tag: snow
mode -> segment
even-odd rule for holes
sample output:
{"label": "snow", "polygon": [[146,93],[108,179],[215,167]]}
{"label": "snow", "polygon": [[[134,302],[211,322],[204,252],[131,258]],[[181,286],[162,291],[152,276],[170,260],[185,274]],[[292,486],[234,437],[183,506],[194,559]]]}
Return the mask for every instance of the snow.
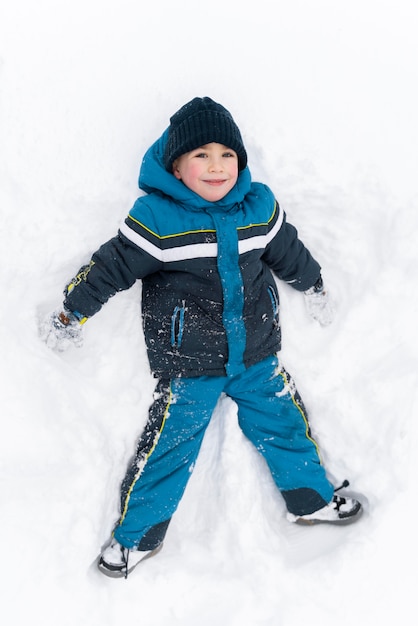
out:
{"label": "snow", "polygon": [[[415,608],[415,583],[411,570],[418,551],[415,527],[417,459],[417,252],[418,202],[416,172],[418,163],[417,20],[414,0],[354,0],[344,3],[333,0],[268,0],[198,4],[190,0],[144,2],[99,0],[16,0],[2,2],[0,10],[0,205],[2,221],[0,249],[2,378],[1,399],[2,612],[16,624],[112,626],[123,622],[162,626],[274,626],[376,624],[410,620]],[[92,565],[117,516],[119,482],[145,420],[153,389],[138,318],[140,285],[115,297],[85,328],[85,347],[57,356],[38,339],[38,320],[60,304],[63,285],[98,246],[112,236],[137,196],[136,175],[143,153],[166,126],[170,115],[195,95],[209,95],[231,110],[245,137],[253,179],[268,183],[323,268],[324,279],[334,298],[338,316],[330,327],[322,328],[307,316],[301,295],[282,285],[283,360],[297,382],[331,478],[337,483],[348,477],[352,494],[362,494],[366,515],[354,526],[301,528],[286,522],[284,506],[263,463],[238,430],[234,405],[228,400],[217,407],[186,494],[169,529],[164,550],[125,581],[109,580]]]}

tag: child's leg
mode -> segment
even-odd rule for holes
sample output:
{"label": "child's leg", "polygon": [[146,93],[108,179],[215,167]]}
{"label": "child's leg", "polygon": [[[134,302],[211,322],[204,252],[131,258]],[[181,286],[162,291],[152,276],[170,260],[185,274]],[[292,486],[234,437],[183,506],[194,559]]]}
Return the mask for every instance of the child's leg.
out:
{"label": "child's leg", "polygon": [[159,382],[156,389],[155,400],[149,411],[149,418],[137,448],[136,456],[132,461],[122,484],[121,503],[121,516],[114,532],[115,537],[124,547],[145,550],[154,549],[163,539],[170,520],[178,505],[189,479],[201,445],[205,431],[225,382],[222,378],[200,377],[202,378],[164,380]]}
{"label": "child's leg", "polygon": [[334,488],[327,478],[319,457],[318,447],[312,438],[304,407],[291,378],[284,369],[280,367],[276,357],[272,357],[250,368],[243,374],[231,380],[224,390],[237,402],[239,424],[244,433],[266,459],[273,477],[285,500],[288,510],[292,513],[299,515],[309,514],[326,505],[332,499]]}

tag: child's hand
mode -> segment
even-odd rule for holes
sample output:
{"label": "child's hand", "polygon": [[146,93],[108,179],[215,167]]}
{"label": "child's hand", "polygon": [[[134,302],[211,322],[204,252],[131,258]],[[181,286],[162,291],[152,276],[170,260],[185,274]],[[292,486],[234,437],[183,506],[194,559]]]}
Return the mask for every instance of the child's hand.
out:
{"label": "child's hand", "polygon": [[60,308],[48,315],[40,325],[40,336],[49,348],[59,352],[66,351],[71,344],[81,348],[83,341],[82,326],[77,318],[69,311],[64,308]]}
{"label": "child's hand", "polygon": [[315,285],[308,290],[304,292],[306,306],[309,314],[312,318],[319,322],[321,326],[326,326],[332,323],[334,316],[334,309],[328,293],[323,287],[322,278]]}

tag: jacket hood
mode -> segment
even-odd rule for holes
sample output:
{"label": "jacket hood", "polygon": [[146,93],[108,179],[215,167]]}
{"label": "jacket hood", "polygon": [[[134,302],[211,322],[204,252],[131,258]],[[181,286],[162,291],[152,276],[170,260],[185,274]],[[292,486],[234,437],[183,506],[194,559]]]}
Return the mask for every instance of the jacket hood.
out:
{"label": "jacket hood", "polygon": [[209,205],[227,209],[241,202],[250,190],[251,186],[251,176],[248,167],[241,171],[236,184],[232,190],[223,198],[219,201],[210,203],[187,187],[171,173],[166,170],[164,164],[164,156],[165,148],[168,138],[168,128],[162,135],[146,152],[143,159],[140,170],[138,183],[140,189],[149,194],[154,193],[163,194],[170,197],[175,201],[181,204],[185,204],[192,208],[200,209]]}

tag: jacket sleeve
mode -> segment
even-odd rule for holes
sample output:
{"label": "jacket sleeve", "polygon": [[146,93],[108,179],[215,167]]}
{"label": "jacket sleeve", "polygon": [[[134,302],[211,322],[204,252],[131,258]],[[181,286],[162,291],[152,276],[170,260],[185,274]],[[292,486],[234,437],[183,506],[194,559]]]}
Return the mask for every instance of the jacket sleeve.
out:
{"label": "jacket sleeve", "polygon": [[160,262],[132,242],[119,231],[118,235],[101,246],[93,255],[89,264],[83,266],[67,286],[64,292],[64,306],[71,311],[82,317],[90,317],[97,313],[110,297],[121,291],[128,289],[139,279],[158,270],[160,266]]}
{"label": "jacket sleeve", "polygon": [[275,236],[267,246],[264,254],[263,259],[279,278],[289,284],[298,291],[305,291],[314,285],[321,275],[321,268],[318,262],[314,259],[309,251],[298,237],[298,233],[295,227],[286,221],[286,216],[283,212],[283,219],[280,228]]}

